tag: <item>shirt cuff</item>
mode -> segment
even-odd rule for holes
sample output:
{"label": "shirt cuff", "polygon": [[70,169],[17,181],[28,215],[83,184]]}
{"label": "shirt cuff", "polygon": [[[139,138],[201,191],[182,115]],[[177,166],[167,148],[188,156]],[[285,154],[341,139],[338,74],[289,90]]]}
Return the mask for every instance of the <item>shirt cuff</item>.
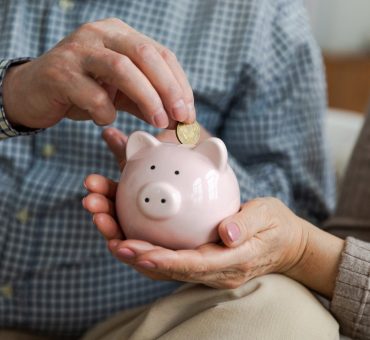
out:
{"label": "shirt cuff", "polygon": [[5,76],[7,69],[12,66],[21,64],[32,60],[32,58],[25,57],[27,58],[20,58],[0,60],[0,140],[5,139],[16,136],[23,135],[31,135],[43,130],[44,129],[27,129],[29,128],[18,129],[14,128],[7,119],[6,116],[3,105],[2,86],[3,80]]}
{"label": "shirt cuff", "polygon": [[341,333],[355,339],[370,339],[370,243],[365,242],[349,237],[348,237],[343,251],[332,302],[330,307],[331,311],[338,321],[341,328]]}

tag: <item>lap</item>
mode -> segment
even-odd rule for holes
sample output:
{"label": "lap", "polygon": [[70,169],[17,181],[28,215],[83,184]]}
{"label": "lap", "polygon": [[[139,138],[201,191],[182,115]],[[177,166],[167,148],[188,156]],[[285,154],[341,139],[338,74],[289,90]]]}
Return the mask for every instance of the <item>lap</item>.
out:
{"label": "lap", "polygon": [[187,339],[191,338],[212,339],[223,339],[227,338],[238,339],[339,339],[338,324],[332,316],[308,290],[300,284],[281,275],[271,274],[256,278],[236,289],[229,289],[219,290],[200,285],[189,284],[185,285],[173,294],[159,300],[152,304],[135,310],[122,312],[96,327],[87,334],[84,340],[101,340],[124,339],[136,340],[151,339]]}

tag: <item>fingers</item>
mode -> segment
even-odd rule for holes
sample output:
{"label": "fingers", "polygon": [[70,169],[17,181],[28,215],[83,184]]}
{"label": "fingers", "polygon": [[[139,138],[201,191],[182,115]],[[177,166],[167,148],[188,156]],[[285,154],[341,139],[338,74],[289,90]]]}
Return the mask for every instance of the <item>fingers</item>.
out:
{"label": "fingers", "polygon": [[135,240],[129,239],[131,240],[127,240],[118,242],[116,241],[112,241],[108,243],[108,247],[114,256],[123,261],[127,263],[133,264],[135,259],[139,256],[147,252],[159,248],[148,242],[139,240]]}
{"label": "fingers", "polygon": [[134,267],[136,270],[153,279],[169,279],[190,282],[202,283],[215,288],[236,288],[248,279],[254,276],[254,270],[250,274],[248,268],[253,268],[247,264],[254,255],[251,255],[252,251],[258,251],[258,246],[247,243],[237,248],[229,248],[215,244],[207,244],[202,246],[197,249],[183,250],[173,250],[154,245],[148,242],[139,240],[112,240],[108,242],[108,247],[114,256],[119,260]]}
{"label": "fingers", "polygon": [[189,276],[197,274],[198,276],[209,271],[216,271],[225,268],[231,267],[238,263],[241,250],[228,248],[215,244],[207,244],[197,249],[181,250],[176,251],[157,246],[147,242],[138,240],[126,240],[119,243],[110,243],[109,248],[115,257],[124,262],[148,270],[153,270],[169,276],[175,279],[184,279],[185,275]]}
{"label": "fingers", "polygon": [[84,184],[86,188],[90,193],[94,193],[102,195],[113,201],[115,201],[115,197],[117,189],[118,184],[110,179],[107,178],[101,175],[94,174],[90,174],[92,175],[87,176],[84,182]]}
{"label": "fingers", "polygon": [[73,105],[66,111],[65,116],[65,117],[70,119],[78,121],[91,120],[91,116],[89,112],[81,109],[74,105]]}
{"label": "fingers", "polygon": [[179,62],[178,62],[175,54],[171,51],[165,48],[160,52],[163,58],[174,75],[177,81],[181,87],[184,94],[185,102],[187,107],[188,113],[188,117],[184,120],[186,123],[190,123],[194,122],[196,114],[194,104],[194,99],[192,90],[185,73]]}
{"label": "fingers", "polygon": [[[61,83],[60,86],[65,86],[64,90],[62,90],[68,98],[72,105],[76,106],[81,110],[87,112],[97,125],[105,125],[110,124],[115,120],[116,114],[115,108],[107,92],[92,79],[84,75],[80,75],[76,73],[69,83]],[[76,119],[76,117],[72,115],[66,115],[72,119]]]}
{"label": "fingers", "polygon": [[[117,80],[126,75],[122,71],[122,63],[129,74],[129,79],[140,79],[133,66],[137,67],[159,95],[162,105],[167,112],[169,118],[174,120],[192,122],[195,116],[193,93],[186,76],[180,64],[172,52],[156,42],[142,34],[136,31],[118,19],[109,19],[82,26],[82,30],[93,32],[102,36],[103,43],[106,48],[104,54],[104,58],[98,58],[100,62],[104,62],[109,50],[117,52],[116,54],[122,57],[122,59],[115,57],[107,64],[116,68],[113,73],[119,69],[118,77],[111,78],[121,85],[117,87],[121,89],[124,84]],[[158,113],[159,107],[157,102],[154,102],[155,107],[150,106],[149,99],[145,100],[140,94],[140,86],[137,84],[137,91],[133,91],[129,96],[141,109],[146,110],[151,109],[151,112],[144,111],[147,116],[153,117],[153,112]],[[144,91],[149,90],[149,84],[145,84]]]}
{"label": "fingers", "polygon": [[123,233],[120,227],[114,217],[108,214],[104,213],[95,213],[93,216],[93,221],[99,231],[104,237],[104,238],[108,240],[119,239],[123,239],[124,237]]}
{"label": "fingers", "polygon": [[122,133],[122,132],[115,128],[107,128],[103,130],[102,136],[103,138],[107,144],[109,148],[114,155],[119,165],[121,171],[122,171],[124,167],[126,162],[125,149],[128,137]]}
{"label": "fingers", "polygon": [[96,213],[104,213],[108,214],[112,216],[115,216],[115,208],[113,202],[106,197],[100,194],[94,193],[90,194],[89,194],[84,198],[82,203],[85,209],[89,211],[89,212],[93,214]]}
{"label": "fingers", "polygon": [[269,198],[265,199],[258,199],[252,200],[244,204],[239,212],[234,215],[227,218],[221,222],[218,228],[219,235],[226,246],[231,247],[237,247],[254,236],[258,233],[273,227],[269,205],[270,205]]}
{"label": "fingers", "polygon": [[83,66],[85,71],[107,84],[113,85],[117,88],[134,102],[136,103],[140,110],[141,114],[140,118],[157,127],[164,128],[168,126],[169,121],[160,96],[148,78],[136,64],[126,55],[118,53],[109,49],[103,49],[89,52],[89,57],[85,59]]}
{"label": "fingers", "polygon": [[189,109],[185,101],[190,99],[184,97],[186,96],[172,71],[154,46],[148,42],[143,41],[139,43],[133,40],[131,44],[126,45],[124,49],[129,58],[135,62],[143,72],[149,80],[158,93],[169,116],[173,119],[181,122],[189,118]]}
{"label": "fingers", "polygon": [[108,199],[104,196],[100,194],[93,193],[88,195],[83,199],[82,204],[84,208],[88,211],[93,214],[93,222],[97,227],[101,234],[108,240],[114,239],[123,238],[123,233],[118,223],[115,218],[115,210],[113,202]]}

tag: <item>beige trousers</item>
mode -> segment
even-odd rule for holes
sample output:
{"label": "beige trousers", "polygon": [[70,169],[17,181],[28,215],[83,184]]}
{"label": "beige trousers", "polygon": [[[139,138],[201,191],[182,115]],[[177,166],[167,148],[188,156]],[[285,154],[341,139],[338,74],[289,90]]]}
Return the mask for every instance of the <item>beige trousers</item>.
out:
{"label": "beige trousers", "polygon": [[[95,327],[86,334],[83,340],[144,340],[148,339],[175,340],[190,340],[194,339],[209,340],[265,339],[302,340],[339,339],[338,324],[332,316],[306,288],[296,282],[281,275],[269,274],[252,280],[237,289],[219,290],[200,285],[186,284],[173,294],[163,298],[152,304],[132,310],[122,312]],[[14,334],[0,332],[0,339],[15,340],[36,340],[39,338],[18,337]]]}
{"label": "beige trousers", "polygon": [[339,339],[339,327],[334,318],[306,288],[282,275],[270,274],[252,280],[237,289],[221,290],[214,289],[200,285],[185,285],[173,294],[161,299],[150,305],[130,311],[122,312],[97,326],[86,335],[82,340],[141,340],[152,339],[171,340],[210,339],[214,340],[223,339],[259,339],[304,340]]}

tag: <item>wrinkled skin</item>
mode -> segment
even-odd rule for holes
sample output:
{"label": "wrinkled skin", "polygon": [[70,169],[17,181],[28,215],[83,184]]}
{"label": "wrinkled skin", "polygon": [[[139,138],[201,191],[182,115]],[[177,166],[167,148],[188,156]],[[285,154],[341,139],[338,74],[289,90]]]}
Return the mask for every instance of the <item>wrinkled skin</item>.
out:
{"label": "wrinkled skin", "polygon": [[173,127],[176,121],[192,122],[195,118],[193,93],[186,76],[174,53],[167,48],[135,30],[119,19],[111,18],[85,24],[62,40],[53,48],[38,58],[24,64],[12,67],[7,71],[3,84],[3,101],[8,120],[15,126],[22,126],[30,128],[46,128],[54,125],[64,118],[76,120],[92,120],[99,125],[111,124],[116,116],[116,110],[123,110],[131,113],[151,124],[159,128]]}
{"label": "wrinkled skin", "polygon": [[[87,177],[85,181],[85,186],[91,193],[83,200],[83,205],[93,216],[93,220],[98,229],[107,240],[109,249],[114,256],[121,261],[132,266],[137,270],[150,278],[160,280],[178,280],[186,282],[195,282],[218,288],[235,288],[254,277],[273,272],[277,272],[289,274],[299,264],[305,249],[308,237],[303,221],[295,215],[282,203],[278,200],[273,198],[259,198],[243,204],[239,212],[221,222],[218,229],[222,244],[205,244],[194,250],[172,250],[157,246],[141,240],[125,240],[115,216],[114,201],[117,186],[116,182],[102,176],[93,174]],[[124,148],[127,137],[115,128],[108,128],[103,132],[103,137],[116,157],[122,170],[125,163],[124,155]],[[174,132],[167,130],[156,137],[162,141],[177,141]],[[202,128],[202,139],[209,137],[208,133]],[[230,223],[235,226],[228,230]]]}

